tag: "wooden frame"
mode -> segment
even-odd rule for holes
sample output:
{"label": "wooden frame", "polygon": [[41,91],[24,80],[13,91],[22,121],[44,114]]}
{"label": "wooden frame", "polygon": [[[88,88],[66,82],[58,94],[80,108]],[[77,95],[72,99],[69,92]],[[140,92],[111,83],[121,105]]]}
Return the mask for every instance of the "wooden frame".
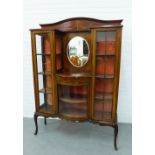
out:
{"label": "wooden frame", "polygon": [[[102,125],[110,126],[114,128],[114,144],[116,151],[117,149],[116,140],[118,131],[117,118],[117,105],[119,82],[120,64],[121,50],[121,46],[122,26],[121,24],[122,20],[115,20],[107,21],[89,18],[79,17],[64,20],[56,23],[48,24],[42,24],[40,29],[31,29],[32,56],[33,68],[34,89],[35,99],[35,110],[34,119],[36,127],[35,135],[38,131],[37,116],[44,116],[46,125],[46,118],[49,117],[60,117],[58,118],[74,121],[88,121]],[[81,68],[72,66],[72,65],[67,59],[67,51],[66,51],[69,40],[76,36],[81,36],[88,42],[90,51],[89,55],[89,59],[86,65]],[[48,96],[44,95],[44,101],[48,107],[48,103],[51,99],[51,106],[53,109],[47,111],[45,106],[44,110],[40,110],[39,88],[39,84],[37,62],[36,40],[35,35],[41,35],[45,34],[49,34],[49,40],[43,40],[47,38],[43,37],[41,42],[42,50],[42,65],[46,64],[47,60],[44,55],[50,55],[50,64],[45,67],[43,65],[43,79],[44,83],[43,86],[46,93],[48,85],[51,89],[51,94],[52,98],[47,101],[47,97]],[[97,83],[96,84],[97,79],[102,79],[105,86],[107,79],[112,79],[112,93],[111,98],[112,100],[108,106],[112,107],[109,118],[105,116],[101,108],[99,111],[103,113],[101,118],[98,118],[95,114],[96,112],[95,107],[96,103],[95,99]],[[74,99],[75,104],[76,103],[80,102],[80,95],[84,97],[86,93],[88,98],[87,103],[87,111],[82,110],[87,113],[87,117],[81,117],[80,114],[82,111],[79,111],[79,117],[75,117],[74,114],[66,116],[61,114],[60,107],[60,98],[59,94],[61,90],[58,90],[58,85],[64,86],[68,86],[68,92],[61,92],[64,96],[66,95]],[[114,46],[112,46],[115,50],[115,54],[97,54],[96,52],[100,46],[96,44],[97,40],[97,32],[104,32],[107,36],[107,32],[115,32],[115,39]],[[96,72],[96,67],[98,59],[97,56],[101,57],[102,61],[106,64],[110,62],[110,58],[114,64],[112,64],[114,71],[113,75],[106,75],[106,72],[99,75]],[[82,91],[78,90],[77,86],[89,86],[87,93]],[[104,99],[101,99],[100,105],[104,106],[105,102]],[[108,45],[108,39],[105,43],[104,43],[100,44],[104,47],[106,43],[106,48]],[[47,76],[51,76],[51,80],[47,82]],[[75,106],[81,109],[85,105]],[[61,68],[57,70],[57,65],[60,65],[61,62]],[[48,66],[52,70],[46,72]],[[48,54],[46,52],[47,49],[51,52]],[[61,55],[59,60],[58,54],[62,54]],[[78,95],[78,101],[75,100]],[[109,57],[115,57],[112,59]],[[105,91],[106,88],[102,89]],[[71,112],[68,108],[67,110]]]}

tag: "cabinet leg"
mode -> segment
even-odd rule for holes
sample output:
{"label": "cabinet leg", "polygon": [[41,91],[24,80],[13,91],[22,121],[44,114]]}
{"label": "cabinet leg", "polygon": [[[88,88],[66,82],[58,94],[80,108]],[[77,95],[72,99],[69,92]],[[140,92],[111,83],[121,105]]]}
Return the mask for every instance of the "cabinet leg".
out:
{"label": "cabinet leg", "polygon": [[36,127],[34,135],[37,135],[38,131],[38,122],[37,121],[38,115],[34,114],[34,118],[35,126]]}
{"label": "cabinet leg", "polygon": [[118,126],[117,123],[114,127],[114,146],[115,150],[118,150],[117,146],[117,142],[118,130]]}
{"label": "cabinet leg", "polygon": [[46,117],[44,117],[44,123],[46,126],[47,122]]}

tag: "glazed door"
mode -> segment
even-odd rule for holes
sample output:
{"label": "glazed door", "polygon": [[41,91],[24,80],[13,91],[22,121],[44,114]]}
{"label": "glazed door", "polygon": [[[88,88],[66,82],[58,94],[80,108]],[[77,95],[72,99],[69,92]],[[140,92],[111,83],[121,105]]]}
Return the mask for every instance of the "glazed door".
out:
{"label": "glazed door", "polygon": [[116,117],[117,100],[118,86],[119,74],[118,76],[119,61],[118,56],[119,58],[119,49],[117,48],[119,43],[118,40],[118,33],[117,29],[96,29],[98,30],[93,30],[94,38],[93,36],[94,42],[94,65],[94,78],[93,82],[94,86],[93,107],[92,106],[93,112],[92,110],[93,115],[93,119],[103,121],[107,121],[112,122],[110,121],[115,121]]}
{"label": "glazed door", "polygon": [[89,91],[88,85],[78,85],[72,86],[74,85],[68,85],[58,84],[58,95],[59,111],[60,117],[63,118],[73,120],[87,120],[88,118],[88,108],[89,96],[88,89]]}
{"label": "glazed door", "polygon": [[55,100],[55,95],[54,91],[55,87],[54,79],[55,69],[54,52],[55,48],[54,43],[54,33],[53,31],[39,30],[32,30],[31,32],[32,46],[33,66],[34,83],[35,93],[35,98],[36,112],[43,113],[51,114],[55,114],[56,112],[56,108],[57,106]]}

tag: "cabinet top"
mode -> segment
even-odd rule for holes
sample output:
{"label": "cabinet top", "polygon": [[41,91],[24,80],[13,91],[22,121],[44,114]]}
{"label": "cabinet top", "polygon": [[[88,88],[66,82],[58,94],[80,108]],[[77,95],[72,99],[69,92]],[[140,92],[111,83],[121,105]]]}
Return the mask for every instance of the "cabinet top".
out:
{"label": "cabinet top", "polygon": [[44,24],[40,24],[41,28],[44,29],[57,30],[66,32],[71,31],[84,31],[92,29],[90,28],[107,27],[122,27],[122,24],[121,24],[123,20],[122,19],[120,20],[102,20],[93,18],[83,17],[77,17],[73,18],[70,18],[66,19],[53,23]]}

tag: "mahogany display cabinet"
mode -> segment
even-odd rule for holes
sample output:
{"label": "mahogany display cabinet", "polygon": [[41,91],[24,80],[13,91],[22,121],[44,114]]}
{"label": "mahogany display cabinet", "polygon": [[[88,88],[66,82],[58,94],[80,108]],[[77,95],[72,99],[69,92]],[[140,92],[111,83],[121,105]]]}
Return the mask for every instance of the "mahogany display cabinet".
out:
{"label": "mahogany display cabinet", "polygon": [[89,18],[77,17],[79,18],[72,18],[49,24],[41,24],[41,29],[31,29],[32,53],[33,71],[34,83],[35,105],[34,121],[36,126],[35,135],[38,133],[38,127],[37,120],[38,116],[43,116],[46,125],[46,117],[56,117],[67,120],[74,121],[87,121],[105,126],[110,126],[114,128],[114,146],[117,151],[116,139],[118,134],[117,115],[117,105],[119,82],[120,64],[121,46],[122,26],[121,24],[122,20],[101,20]]}

